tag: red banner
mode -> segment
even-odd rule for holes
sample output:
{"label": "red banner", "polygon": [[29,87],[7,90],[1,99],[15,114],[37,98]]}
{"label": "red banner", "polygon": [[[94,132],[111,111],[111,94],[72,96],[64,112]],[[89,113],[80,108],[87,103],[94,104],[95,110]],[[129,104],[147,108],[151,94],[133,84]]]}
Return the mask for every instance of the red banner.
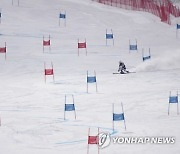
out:
{"label": "red banner", "polygon": [[6,53],[6,47],[0,47],[0,53]]}
{"label": "red banner", "polygon": [[89,136],[88,139],[88,144],[99,144],[99,140],[98,136]]}
{"label": "red banner", "polygon": [[86,42],[82,43],[78,43],[78,48],[86,48]]}
{"label": "red banner", "polygon": [[50,46],[50,40],[46,41],[43,40],[43,46]]}
{"label": "red banner", "polygon": [[54,74],[53,69],[45,69],[45,75],[53,75]]}

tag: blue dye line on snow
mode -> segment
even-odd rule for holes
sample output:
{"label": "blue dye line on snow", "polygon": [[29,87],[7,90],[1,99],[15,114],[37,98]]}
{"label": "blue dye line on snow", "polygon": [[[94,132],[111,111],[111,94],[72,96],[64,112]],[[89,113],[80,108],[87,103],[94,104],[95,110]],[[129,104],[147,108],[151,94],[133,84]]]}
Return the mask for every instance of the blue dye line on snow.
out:
{"label": "blue dye line on snow", "polygon": [[[106,130],[111,130],[112,132],[109,134],[112,135],[117,134],[119,132],[117,131],[112,131],[114,130],[112,128],[108,128],[95,126],[82,125],[74,124],[69,124],[67,125],[74,126],[89,127],[94,128],[98,128]],[[78,139],[80,140],[69,141],[59,142],[55,144],[62,145],[66,145],[64,144],[68,145],[77,144],[85,142],[87,142],[87,139]],[[101,134],[101,131],[100,132]]]}
{"label": "blue dye line on snow", "polygon": [[61,145],[68,144],[74,144],[77,143],[75,144],[80,143],[87,141],[86,139],[82,139],[82,140],[68,141],[56,143],[57,144]]}

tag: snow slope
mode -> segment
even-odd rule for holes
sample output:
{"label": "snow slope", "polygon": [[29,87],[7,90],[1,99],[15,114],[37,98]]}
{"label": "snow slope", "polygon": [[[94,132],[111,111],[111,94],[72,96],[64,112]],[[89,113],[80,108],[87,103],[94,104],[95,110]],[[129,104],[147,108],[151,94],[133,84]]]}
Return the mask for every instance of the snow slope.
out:
{"label": "snow slope", "polygon": [[[0,28],[0,46],[4,46],[4,42],[7,42],[7,59],[5,62],[3,53],[0,56],[0,115],[1,119],[0,136],[0,154],[60,154],[68,154],[72,153],[79,154],[87,153],[87,142],[88,128],[91,127],[91,134],[96,136],[98,126],[101,132],[108,132],[116,136],[172,136],[176,138],[176,143],[172,145],[165,144],[161,145],[147,144],[143,145],[127,144],[120,145],[116,144],[112,144],[107,148],[100,150],[100,153],[107,154],[117,154],[121,153],[130,154],[171,154],[180,154],[180,136],[179,132],[180,128],[180,118],[176,113],[176,105],[172,105],[170,116],[167,115],[169,91],[175,92],[180,89],[180,39],[176,39],[175,21],[171,26],[160,22],[159,18],[144,12],[134,12],[106,6],[87,0],[25,0],[20,0],[20,7],[17,6],[17,1],[14,0],[14,5],[12,6],[10,1],[5,0],[1,0],[0,5],[2,12],[2,18]],[[112,103],[115,103],[115,107],[116,112],[121,112],[121,101],[124,105],[127,128],[126,132],[122,122],[116,123],[115,133],[112,129]],[[68,94],[67,101],[72,102],[70,95],[74,94],[77,117],[75,121],[73,113],[67,113],[67,120],[64,120],[64,100],[65,94]],[[93,84],[89,86],[89,93],[86,92],[86,75],[87,69],[91,75],[96,69],[98,88],[97,94]],[[49,67],[51,60],[54,64],[55,80],[54,84],[51,77],[47,77],[47,83],[44,82],[44,61]],[[117,71],[119,60],[123,60],[130,71],[136,71],[136,73],[125,75],[113,75],[112,73]],[[82,42],[86,37],[87,43],[88,56],[85,55],[85,50],[80,50],[80,56],[77,55],[77,43],[78,37]],[[105,33],[106,29],[113,29],[115,41],[115,46],[112,46],[112,42],[108,41],[108,46],[105,45]],[[47,39],[50,34],[52,44],[50,53],[46,47],[44,55],[42,49],[42,42],[43,34]],[[66,11],[67,15],[67,26],[58,26],[58,16],[60,11]],[[142,63],[141,49],[144,48],[146,52],[150,46],[152,59]],[[129,53],[129,39],[133,41],[137,38],[139,51]],[[95,154],[98,150],[93,144],[90,148],[90,152]]]}

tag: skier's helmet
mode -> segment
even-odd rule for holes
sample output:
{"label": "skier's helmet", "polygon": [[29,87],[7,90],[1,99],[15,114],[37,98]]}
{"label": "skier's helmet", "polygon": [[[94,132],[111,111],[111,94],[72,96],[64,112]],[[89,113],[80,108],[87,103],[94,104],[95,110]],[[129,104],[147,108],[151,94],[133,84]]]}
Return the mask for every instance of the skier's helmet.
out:
{"label": "skier's helmet", "polygon": [[119,64],[123,64],[123,63],[120,59]]}

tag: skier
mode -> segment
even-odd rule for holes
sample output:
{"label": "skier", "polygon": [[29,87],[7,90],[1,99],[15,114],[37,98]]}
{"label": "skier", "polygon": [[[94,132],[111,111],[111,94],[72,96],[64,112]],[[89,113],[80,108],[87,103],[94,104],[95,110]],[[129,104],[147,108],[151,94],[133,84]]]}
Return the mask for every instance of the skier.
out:
{"label": "skier", "polygon": [[120,72],[120,74],[125,74],[130,72],[126,70],[126,67],[124,63],[125,62],[119,61],[119,67],[118,72]]}

